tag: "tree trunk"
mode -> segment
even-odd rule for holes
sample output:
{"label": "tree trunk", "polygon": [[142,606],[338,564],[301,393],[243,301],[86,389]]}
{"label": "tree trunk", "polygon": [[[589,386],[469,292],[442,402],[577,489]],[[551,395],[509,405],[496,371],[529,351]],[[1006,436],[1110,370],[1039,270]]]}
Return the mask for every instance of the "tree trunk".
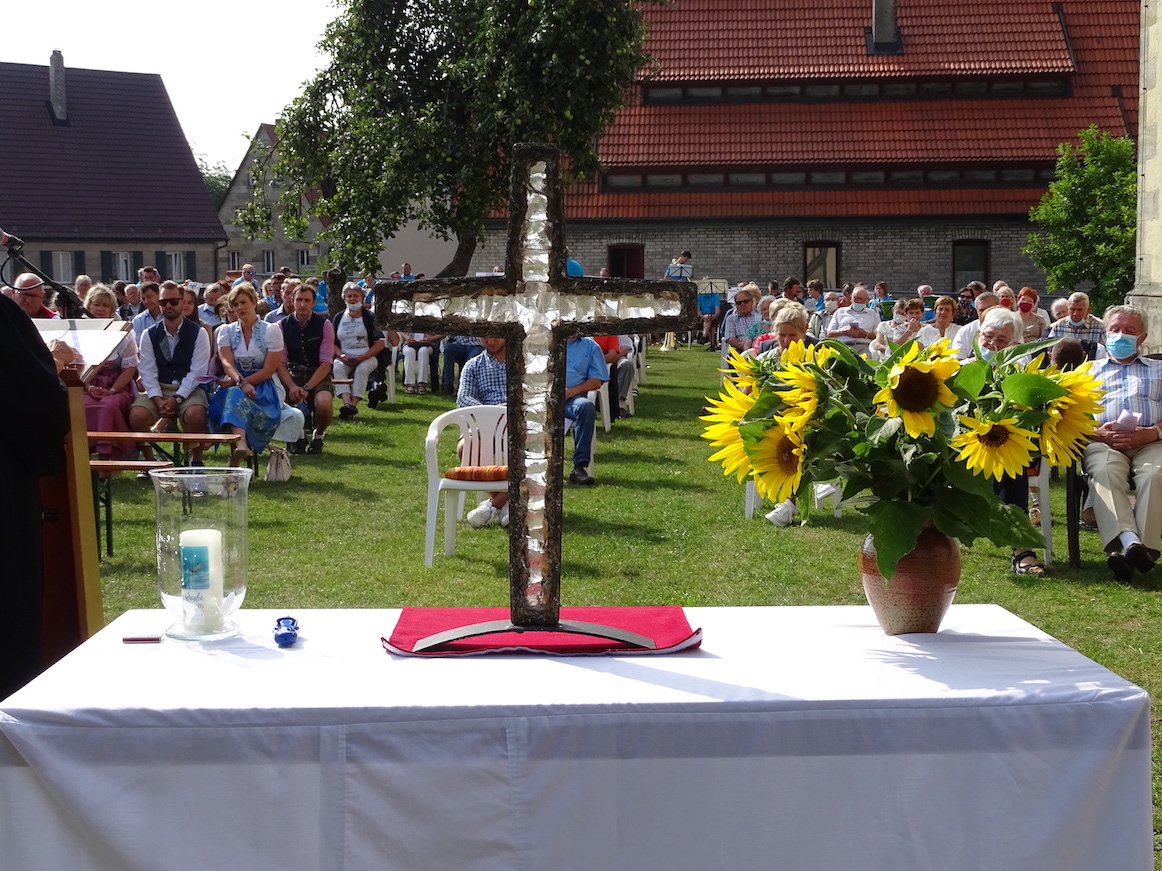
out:
{"label": "tree trunk", "polygon": [[458,277],[467,275],[471,260],[477,244],[477,238],[474,234],[466,232],[457,232],[458,247],[452,261],[434,277]]}
{"label": "tree trunk", "polygon": [[346,281],[346,275],[342,270],[332,269],[326,274],[327,292],[327,303],[329,315],[333,316],[346,308],[343,298],[343,287]]}

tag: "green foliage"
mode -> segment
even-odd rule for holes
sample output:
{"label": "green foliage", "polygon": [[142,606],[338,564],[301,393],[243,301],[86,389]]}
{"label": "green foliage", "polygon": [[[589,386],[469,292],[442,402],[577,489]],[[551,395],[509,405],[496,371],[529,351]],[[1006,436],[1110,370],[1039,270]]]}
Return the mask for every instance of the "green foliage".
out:
{"label": "green foliage", "polygon": [[1096,311],[1121,302],[1133,286],[1135,277],[1137,203],[1137,167],[1133,140],[1128,137],[1116,137],[1093,126],[1079,133],[1080,147],[1065,142],[1058,147],[1057,177],[1040,203],[1030,211],[1030,218],[1043,232],[1030,235],[1024,250],[1046,274],[1050,290],[1072,290],[1077,284],[1088,280],[1095,285],[1091,294]]}
{"label": "green foliage", "polygon": [[[323,44],[331,60],[286,111],[278,126],[280,147],[271,172],[282,181],[280,220],[300,215],[302,202],[325,223],[321,238],[333,245],[332,262],[350,269],[375,269],[384,238],[413,219],[442,238],[475,239],[489,213],[506,200],[512,145],[522,141],[554,142],[567,154],[573,174],[591,174],[597,167],[596,140],[625,101],[635,73],[649,58],[641,51],[646,29],[636,4],[621,0],[450,0],[419,3],[404,0],[345,0],[340,16],[328,27]],[[266,202],[259,202],[240,218],[248,232],[259,233]]]}
{"label": "green foliage", "polygon": [[234,174],[221,160],[215,164],[210,164],[206,156],[200,153],[196,155],[197,163],[207,190],[211,197],[215,209],[221,207]]}

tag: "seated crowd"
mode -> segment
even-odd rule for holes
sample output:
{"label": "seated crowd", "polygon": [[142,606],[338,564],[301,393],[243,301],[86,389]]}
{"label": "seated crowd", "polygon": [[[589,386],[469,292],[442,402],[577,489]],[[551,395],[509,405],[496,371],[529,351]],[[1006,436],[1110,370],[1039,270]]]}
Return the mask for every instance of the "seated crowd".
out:
{"label": "seated crowd", "polygon": [[[330,316],[325,285],[316,278],[299,279],[286,267],[260,283],[249,263],[236,281],[221,280],[199,288],[163,280],[155,267],[142,267],[137,284],[117,281],[111,287],[78,275],[74,288],[94,316],[133,322],[119,351],[103,365],[85,392],[87,427],[94,432],[145,431],[175,421],[187,432],[229,431],[241,436],[229,462],[237,466],[275,440],[285,440],[293,451],[321,454],[338,393],[341,419],[355,418],[365,397],[372,410],[386,398],[385,378],[394,377],[393,349],[403,357],[406,392],[453,392],[457,367],[460,371],[457,406],[506,403],[505,344],[503,339],[379,332],[370,310],[376,283],[374,274],[342,287],[343,309]],[[897,301],[885,282],[827,290],[815,279],[804,286],[791,276],[762,294],[754,281],[731,288],[718,319],[705,310],[704,329],[719,336],[723,349],[776,357],[794,341],[838,340],[869,359],[886,359],[896,346],[914,340],[924,347],[944,339],[960,359],[1043,338],[1059,339],[1053,359],[1063,365],[1092,359],[1107,388],[1106,409],[1083,461],[1091,481],[1092,516],[1118,579],[1154,568],[1162,549],[1162,475],[1154,444],[1162,439],[1162,364],[1137,353],[1146,335],[1146,315],[1132,306],[1114,306],[1102,321],[1090,311],[1089,296],[1080,292],[1055,300],[1047,313],[1035,288],[970,282],[953,296],[937,296],[927,284]],[[609,382],[612,417],[629,416],[634,386],[634,342],[626,335],[571,339],[567,347],[566,413],[575,439],[571,483],[594,484],[589,468],[597,411],[588,394]],[[30,318],[58,318],[43,280],[26,272],[4,290]],[[505,522],[507,493],[496,493],[468,514],[470,524],[482,526]],[[1027,476],[997,485],[1003,500],[1027,508],[1030,500]],[[1013,553],[1013,572],[1038,574],[1044,569],[1031,550]],[[113,442],[91,445],[101,458],[125,458],[132,452]],[[785,503],[767,515],[778,525],[790,525],[797,509]],[[390,281],[420,279],[406,262]],[[192,447],[191,463],[203,463],[200,446]]]}

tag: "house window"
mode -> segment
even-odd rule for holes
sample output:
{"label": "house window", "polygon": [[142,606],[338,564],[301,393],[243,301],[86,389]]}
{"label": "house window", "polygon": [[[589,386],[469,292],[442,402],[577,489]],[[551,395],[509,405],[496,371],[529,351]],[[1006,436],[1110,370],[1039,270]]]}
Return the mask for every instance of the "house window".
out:
{"label": "house window", "polygon": [[53,272],[52,276],[55,281],[71,286],[75,277],[73,252],[69,251],[53,251],[52,256]]}
{"label": "house window", "polygon": [[113,252],[112,256],[113,274],[113,279],[129,282],[136,281],[136,274],[133,265],[133,258],[131,252]]}
{"label": "house window", "polygon": [[804,282],[817,279],[823,282],[825,288],[839,288],[839,273],[840,243],[829,241],[809,241],[804,244]]}
{"label": "house window", "polygon": [[263,270],[265,274],[270,275],[275,271],[275,251],[267,250],[263,252]]}
{"label": "house window", "polygon": [[309,271],[311,266],[311,253],[309,249],[300,249],[298,252],[298,263],[299,271],[305,273]]}
{"label": "house window", "polygon": [[235,272],[241,272],[241,259],[240,252],[236,251],[228,251],[228,271]]}
{"label": "house window", "polygon": [[952,254],[953,266],[953,288],[963,288],[970,281],[980,281],[988,286],[989,241],[979,240],[954,241]]}
{"label": "house window", "polygon": [[183,252],[166,252],[166,275],[168,279],[176,282],[180,282],[186,280],[185,269],[185,257]]}

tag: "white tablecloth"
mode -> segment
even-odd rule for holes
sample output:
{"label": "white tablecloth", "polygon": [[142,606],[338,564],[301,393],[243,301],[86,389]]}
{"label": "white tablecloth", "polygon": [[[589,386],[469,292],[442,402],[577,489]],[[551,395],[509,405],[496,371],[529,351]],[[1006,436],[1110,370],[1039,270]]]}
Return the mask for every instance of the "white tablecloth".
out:
{"label": "white tablecloth", "polygon": [[433,660],[392,658],[379,647],[398,611],[300,611],[300,644],[280,651],[271,640],[276,611],[242,611],[243,637],[211,644],[125,645],[122,636],[161,632],[169,623],[163,611],[130,611],[0,706],[0,869],[155,871],[227,868],[338,871],[365,869],[635,869],[810,869],[1146,871],[1152,867],[1149,702],[1146,693],[996,606],[954,606],[940,634],[884,637],[867,607],[687,609],[692,626],[706,629],[702,649],[672,656],[571,658],[512,656]]}

